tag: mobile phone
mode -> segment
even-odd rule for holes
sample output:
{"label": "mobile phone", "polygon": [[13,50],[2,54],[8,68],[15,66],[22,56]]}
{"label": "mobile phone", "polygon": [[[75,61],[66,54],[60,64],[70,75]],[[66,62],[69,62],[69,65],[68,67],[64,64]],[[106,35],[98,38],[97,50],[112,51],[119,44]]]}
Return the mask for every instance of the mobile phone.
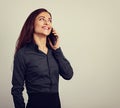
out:
{"label": "mobile phone", "polygon": [[51,32],[48,36],[48,37],[53,45],[55,45],[57,40],[57,37],[53,35],[55,34],[51,33],[53,32],[53,27],[51,31]]}

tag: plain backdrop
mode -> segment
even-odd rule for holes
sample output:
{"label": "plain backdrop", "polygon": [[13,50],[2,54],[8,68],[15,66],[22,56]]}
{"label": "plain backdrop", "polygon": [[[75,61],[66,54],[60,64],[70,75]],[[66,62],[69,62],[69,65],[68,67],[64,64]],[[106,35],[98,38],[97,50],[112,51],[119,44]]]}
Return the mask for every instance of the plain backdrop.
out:
{"label": "plain backdrop", "polygon": [[[42,7],[48,9],[52,13],[53,19],[53,24],[54,28],[58,31],[60,37],[61,43],[61,47],[66,57],[70,62],[74,70],[74,77],[69,81],[63,80],[61,77],[59,86],[61,102],[62,104],[62,108],[120,108],[120,0],[0,0],[0,108],[14,108],[11,93],[11,87],[12,87],[11,83],[13,63],[13,58],[15,46],[16,41],[18,37],[22,27],[26,19],[30,13],[34,10]],[[25,102],[27,102],[27,98],[26,91],[24,91]]]}

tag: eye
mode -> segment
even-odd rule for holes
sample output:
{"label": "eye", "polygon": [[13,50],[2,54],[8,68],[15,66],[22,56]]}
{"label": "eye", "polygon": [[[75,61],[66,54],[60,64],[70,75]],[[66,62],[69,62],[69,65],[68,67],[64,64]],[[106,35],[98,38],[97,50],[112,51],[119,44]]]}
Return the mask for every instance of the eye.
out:
{"label": "eye", "polygon": [[39,18],[39,21],[44,21],[46,19],[42,18]]}
{"label": "eye", "polygon": [[52,22],[52,19],[49,19],[49,22]]}

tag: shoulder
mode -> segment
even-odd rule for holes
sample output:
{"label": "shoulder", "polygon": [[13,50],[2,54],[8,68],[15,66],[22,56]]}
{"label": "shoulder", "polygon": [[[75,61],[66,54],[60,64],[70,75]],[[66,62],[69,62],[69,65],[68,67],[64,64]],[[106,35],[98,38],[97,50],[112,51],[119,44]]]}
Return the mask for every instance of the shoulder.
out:
{"label": "shoulder", "polygon": [[25,56],[25,53],[28,48],[27,49],[27,45],[25,45],[25,46],[21,48],[16,52],[15,57],[21,57]]}

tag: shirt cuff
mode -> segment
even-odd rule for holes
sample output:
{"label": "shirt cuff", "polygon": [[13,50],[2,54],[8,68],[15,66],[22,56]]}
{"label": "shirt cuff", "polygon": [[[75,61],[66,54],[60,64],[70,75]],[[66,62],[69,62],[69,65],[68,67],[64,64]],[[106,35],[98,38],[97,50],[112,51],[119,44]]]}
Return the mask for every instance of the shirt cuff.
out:
{"label": "shirt cuff", "polygon": [[53,51],[55,58],[64,58],[63,52],[62,51],[60,47],[59,48]]}

